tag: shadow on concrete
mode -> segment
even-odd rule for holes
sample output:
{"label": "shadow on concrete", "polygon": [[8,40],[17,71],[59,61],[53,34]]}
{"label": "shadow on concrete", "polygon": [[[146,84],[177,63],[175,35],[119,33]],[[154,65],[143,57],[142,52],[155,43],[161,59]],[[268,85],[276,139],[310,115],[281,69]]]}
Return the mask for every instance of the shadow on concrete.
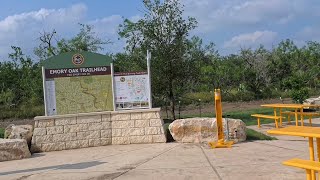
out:
{"label": "shadow on concrete", "polygon": [[45,156],[45,154],[39,153],[33,153],[31,157],[29,158],[36,158],[40,157]]}
{"label": "shadow on concrete", "polygon": [[95,166],[106,163],[107,162],[92,161],[88,161],[90,162],[84,162],[72,164],[66,164],[54,166],[50,166],[38,168],[34,168],[22,170],[11,171],[5,172],[0,172],[0,176],[8,175],[13,174],[24,173],[28,172],[32,172],[46,170],[56,170],[73,169],[84,169]]}

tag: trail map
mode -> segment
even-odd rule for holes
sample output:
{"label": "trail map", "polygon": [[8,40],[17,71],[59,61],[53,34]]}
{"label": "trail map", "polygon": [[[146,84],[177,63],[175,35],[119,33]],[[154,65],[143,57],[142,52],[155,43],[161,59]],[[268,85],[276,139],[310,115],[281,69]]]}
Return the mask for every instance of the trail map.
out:
{"label": "trail map", "polygon": [[99,76],[85,76],[71,77],[55,78],[55,89],[57,109],[58,114],[65,114],[85,112],[91,112],[102,111],[113,110],[113,102],[111,80],[111,75],[101,75]]}
{"label": "trail map", "polygon": [[140,104],[144,105],[148,103],[149,101],[149,95],[150,91],[149,86],[149,81],[147,73],[142,75],[117,75],[114,77],[115,85],[115,98],[116,104],[126,103],[130,103],[139,105]]}

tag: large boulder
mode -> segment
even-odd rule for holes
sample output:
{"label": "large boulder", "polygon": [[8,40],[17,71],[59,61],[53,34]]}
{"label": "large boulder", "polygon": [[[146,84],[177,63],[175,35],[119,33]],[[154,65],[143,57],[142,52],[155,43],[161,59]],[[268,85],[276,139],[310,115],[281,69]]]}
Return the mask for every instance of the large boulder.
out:
{"label": "large boulder", "polygon": [[[201,143],[213,141],[217,141],[217,133],[216,118],[189,118],[187,119],[180,119],[176,120],[169,125],[169,130],[174,140],[178,142],[187,143]],[[242,120],[238,119],[233,119],[227,118],[228,125],[223,117],[224,130],[223,130],[226,136],[228,134],[226,130],[226,126],[228,126],[229,132],[229,140],[232,140],[236,142],[246,141],[246,125]]]}
{"label": "large boulder", "polygon": [[309,98],[304,101],[303,104],[310,105],[320,105],[320,96],[316,98]]}
{"label": "large boulder", "polygon": [[32,157],[28,147],[26,140],[22,139],[0,139],[0,162],[3,161],[14,160],[26,158]]}
{"label": "large boulder", "polygon": [[33,126],[31,125],[18,125],[10,124],[5,130],[5,138],[10,139],[24,139],[26,140],[29,147],[30,147],[31,143],[31,141],[33,133]]}

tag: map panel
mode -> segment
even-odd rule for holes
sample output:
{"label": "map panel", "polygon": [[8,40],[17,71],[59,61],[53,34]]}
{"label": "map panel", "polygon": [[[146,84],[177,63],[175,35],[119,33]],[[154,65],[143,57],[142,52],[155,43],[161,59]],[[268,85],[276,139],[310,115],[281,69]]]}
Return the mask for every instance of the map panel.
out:
{"label": "map panel", "polygon": [[115,85],[115,100],[117,109],[122,108],[127,108],[144,107],[148,107],[149,99],[149,92],[150,94],[149,83],[148,74],[145,74],[141,75],[117,75],[114,77]]}
{"label": "map panel", "polygon": [[113,101],[112,90],[111,75],[99,75],[97,76],[87,76],[69,77],[55,78],[55,90],[56,98],[57,114],[65,114],[80,113],[89,112],[104,111],[113,110]]}

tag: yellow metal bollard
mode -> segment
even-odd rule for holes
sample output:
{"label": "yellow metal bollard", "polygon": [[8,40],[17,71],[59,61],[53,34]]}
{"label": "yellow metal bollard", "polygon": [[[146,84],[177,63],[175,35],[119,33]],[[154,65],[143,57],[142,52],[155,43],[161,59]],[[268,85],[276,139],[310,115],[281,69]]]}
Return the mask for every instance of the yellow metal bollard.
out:
{"label": "yellow metal bollard", "polygon": [[226,148],[226,147],[230,148],[234,142],[232,141],[226,141],[225,143],[223,130],[222,115],[222,109],[221,98],[221,94],[220,89],[215,89],[215,102],[216,120],[218,132],[218,142],[209,142],[209,146],[212,148]]}

